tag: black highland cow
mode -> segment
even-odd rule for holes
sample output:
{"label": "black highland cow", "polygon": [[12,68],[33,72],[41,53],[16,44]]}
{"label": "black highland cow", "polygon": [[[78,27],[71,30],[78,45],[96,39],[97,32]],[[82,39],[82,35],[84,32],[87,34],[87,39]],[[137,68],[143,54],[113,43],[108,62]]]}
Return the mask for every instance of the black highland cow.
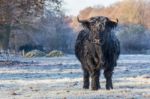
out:
{"label": "black highland cow", "polygon": [[119,41],[115,35],[112,31],[117,25],[118,23],[118,18],[116,21],[112,21],[112,20],[106,17],[102,16],[98,16],[96,17],[92,17],[88,20],[79,20],[79,18],[78,17],[78,22],[81,23],[84,28],[85,29],[81,30],[77,38],[75,46],[75,52],[76,56],[81,63],[83,71],[83,88],[88,89],[89,89],[89,85],[90,83],[89,78],[91,75],[91,89],[93,90],[97,90],[100,88],[100,84],[99,80],[100,72],[101,69],[104,69],[104,75],[106,79],[106,89],[113,89],[112,80],[112,76],[114,68],[117,64],[117,60],[119,56],[120,52],[120,45]]}

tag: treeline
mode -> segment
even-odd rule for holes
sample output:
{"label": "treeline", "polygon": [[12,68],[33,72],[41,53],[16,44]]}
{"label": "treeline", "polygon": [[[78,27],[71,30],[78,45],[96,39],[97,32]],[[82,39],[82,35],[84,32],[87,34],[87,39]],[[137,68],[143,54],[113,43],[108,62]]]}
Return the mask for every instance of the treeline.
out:
{"label": "treeline", "polygon": [[[119,38],[121,43],[121,49],[122,53],[149,53],[150,47],[150,8],[150,1],[148,0],[124,0],[119,2],[118,2],[108,7],[99,6],[91,7],[86,8],[81,11],[80,10],[79,17],[82,19],[87,19],[93,16],[106,16],[110,18],[118,18],[119,20],[119,25],[117,29],[115,30],[116,34]],[[80,27],[76,19],[76,17],[73,17],[71,25],[76,31],[80,30]]]}
{"label": "treeline", "polygon": [[[6,50],[8,49],[12,51],[18,52],[23,49],[38,49],[46,51],[56,50],[60,50],[67,53],[74,53],[74,45],[77,34],[81,27],[77,21],[77,17],[71,16],[67,17],[62,9],[63,4],[63,0],[0,0],[0,50]],[[150,15],[150,0],[123,0],[112,5],[108,7],[99,6],[91,7],[86,8],[81,11],[79,15],[80,19],[87,19],[92,16],[106,16],[112,18],[119,18],[119,24],[115,31],[121,43],[121,49],[122,53],[150,53]]]}
{"label": "treeline", "polygon": [[74,34],[72,29],[68,24],[70,20],[65,16],[61,8],[62,6],[62,0],[0,0],[0,50],[6,50],[8,49],[12,51],[18,52],[23,48],[27,49],[28,47],[33,48],[37,48],[41,49],[45,51],[50,51],[55,49],[64,51],[65,52],[69,52],[73,51],[73,40]]}
{"label": "treeline", "polygon": [[[101,15],[102,16],[106,16],[112,18],[118,18],[120,23],[127,24],[131,23],[132,24],[139,24],[143,25],[147,28],[150,28],[150,9],[149,11],[150,7],[150,1],[148,0],[124,0],[120,2],[118,2],[112,5],[107,7],[99,6],[92,7],[88,7],[82,10],[81,10],[79,14],[80,18],[85,19],[89,18],[93,16],[97,16]],[[77,23],[77,21],[73,21],[73,23],[71,24],[76,25]],[[75,19],[77,18],[73,19],[73,20],[77,20]]]}

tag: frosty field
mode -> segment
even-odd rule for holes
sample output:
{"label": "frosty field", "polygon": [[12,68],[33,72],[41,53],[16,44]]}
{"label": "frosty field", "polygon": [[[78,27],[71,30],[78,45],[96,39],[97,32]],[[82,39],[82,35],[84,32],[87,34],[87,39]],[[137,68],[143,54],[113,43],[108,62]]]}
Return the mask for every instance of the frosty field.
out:
{"label": "frosty field", "polygon": [[32,62],[35,64],[26,64],[28,65],[21,64],[10,66],[8,66],[0,65],[0,99],[150,99],[150,55],[121,55],[118,61],[118,65],[115,69],[114,73],[113,78],[114,89],[110,91],[105,90],[105,80],[103,76],[103,71],[101,71],[101,76],[100,80],[101,84],[101,89],[97,91],[86,90],[82,89],[82,72],[81,67],[79,62],[75,57],[74,55],[67,55],[67,56],[56,58],[58,57],[52,58],[48,58],[44,57],[40,58],[28,58],[18,57],[11,60],[15,60],[25,62]]}

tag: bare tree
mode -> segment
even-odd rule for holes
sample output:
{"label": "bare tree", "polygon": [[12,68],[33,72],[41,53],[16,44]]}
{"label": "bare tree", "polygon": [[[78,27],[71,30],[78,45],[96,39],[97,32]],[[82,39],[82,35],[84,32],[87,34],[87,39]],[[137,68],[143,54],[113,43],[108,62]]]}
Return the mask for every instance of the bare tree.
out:
{"label": "bare tree", "polygon": [[2,49],[8,49],[9,41],[9,39],[11,32],[13,29],[24,28],[24,26],[36,24],[35,23],[38,21],[43,17],[46,8],[47,8],[53,12],[57,13],[58,12],[61,5],[62,0],[0,0],[0,27],[1,29],[0,34],[2,38],[0,38],[1,44]]}

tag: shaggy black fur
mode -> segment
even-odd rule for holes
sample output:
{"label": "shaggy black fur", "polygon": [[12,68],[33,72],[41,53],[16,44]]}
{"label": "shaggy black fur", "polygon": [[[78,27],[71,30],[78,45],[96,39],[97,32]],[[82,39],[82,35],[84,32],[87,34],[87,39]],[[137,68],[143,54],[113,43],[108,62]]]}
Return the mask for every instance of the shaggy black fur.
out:
{"label": "shaggy black fur", "polygon": [[97,17],[93,17],[88,20],[82,20],[82,21],[78,19],[79,22],[83,25],[84,29],[80,31],[76,41],[75,48],[75,54],[81,63],[83,71],[83,88],[88,89],[90,83],[89,78],[91,75],[91,86],[92,90],[98,90],[100,87],[99,78],[101,69],[104,69],[104,75],[106,79],[106,89],[113,89],[112,80],[112,76],[114,68],[117,64],[116,62],[119,56],[120,52],[120,45],[118,40],[115,35],[111,30],[117,26],[118,20],[117,21],[117,22],[112,21],[108,18],[103,16],[99,16]]}

